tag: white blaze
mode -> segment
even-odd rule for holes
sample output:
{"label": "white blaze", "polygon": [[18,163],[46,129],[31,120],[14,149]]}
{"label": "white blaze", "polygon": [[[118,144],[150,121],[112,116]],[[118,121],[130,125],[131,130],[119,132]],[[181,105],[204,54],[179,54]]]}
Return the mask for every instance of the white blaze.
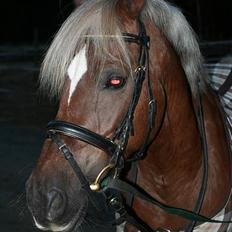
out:
{"label": "white blaze", "polygon": [[71,63],[68,69],[68,75],[71,82],[70,87],[69,93],[68,104],[70,103],[70,100],[75,90],[78,83],[86,72],[87,70],[87,64],[86,51],[86,47],[85,45],[74,58]]}

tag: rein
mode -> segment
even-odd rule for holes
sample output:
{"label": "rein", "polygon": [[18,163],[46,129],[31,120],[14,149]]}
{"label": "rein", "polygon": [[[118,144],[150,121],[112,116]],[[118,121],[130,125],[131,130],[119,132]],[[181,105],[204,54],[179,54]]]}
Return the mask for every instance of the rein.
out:
{"label": "rein", "polygon": [[[200,94],[199,90],[196,107],[196,115],[199,132],[201,136],[203,155],[203,174],[201,187],[197,201],[193,211],[191,211],[180,208],[173,207],[163,204],[135,185],[126,182],[120,179],[120,175],[125,166],[125,163],[130,163],[137,166],[137,161],[143,159],[148,148],[152,130],[154,127],[156,108],[156,101],[153,95],[151,83],[149,75],[149,48],[150,38],[147,36],[144,24],[139,20],[140,31],[138,35],[123,33],[124,42],[139,44],[139,48],[138,65],[135,71],[133,93],[127,112],[121,123],[116,130],[113,138],[106,138],[78,125],[63,121],[52,121],[48,123],[47,132],[48,137],[56,144],[72,168],[79,180],[82,188],[85,190],[93,206],[99,211],[103,210],[106,206],[121,216],[114,222],[115,226],[126,221],[132,224],[141,231],[145,232],[154,231],[150,228],[140,219],[129,213],[128,206],[125,204],[121,194],[126,193],[130,196],[140,198],[162,209],[167,213],[180,216],[191,221],[190,225],[185,230],[189,232],[194,229],[196,222],[227,223],[231,223],[231,221],[224,221],[212,220],[199,214],[204,198],[206,190],[208,175],[208,151],[204,125],[204,119]],[[101,170],[93,184],[89,182],[76,161],[73,154],[67,145],[60,138],[60,134],[82,141],[102,150],[109,155],[110,159],[109,164]],[[145,78],[147,79],[148,105],[148,120],[147,131],[143,145],[138,150],[131,159],[125,160],[124,155],[130,136],[134,136],[133,125],[134,112],[139,101]],[[103,199],[107,206],[101,204],[99,199]],[[158,231],[169,231],[167,230],[155,230]]]}

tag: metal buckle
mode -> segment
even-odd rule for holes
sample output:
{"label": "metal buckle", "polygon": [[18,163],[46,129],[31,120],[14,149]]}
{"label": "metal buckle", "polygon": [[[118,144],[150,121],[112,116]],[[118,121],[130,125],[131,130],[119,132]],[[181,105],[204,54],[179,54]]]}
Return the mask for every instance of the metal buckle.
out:
{"label": "metal buckle", "polygon": [[[109,164],[101,170],[101,171],[96,178],[94,182],[90,185],[90,189],[95,192],[99,191],[101,189],[101,185],[100,184],[101,178],[105,173],[110,171],[111,170],[115,168],[115,165],[114,165],[110,163],[111,164]],[[116,170],[114,176],[114,178],[116,174]]]}
{"label": "metal buckle", "polygon": [[61,151],[64,149],[62,148],[65,148],[68,146],[66,144],[63,144],[57,148]]}
{"label": "metal buckle", "polygon": [[150,106],[155,103],[155,99],[153,99],[149,101],[148,105]]}
{"label": "metal buckle", "polygon": [[139,65],[135,70],[135,74],[136,73],[143,71],[145,72],[146,71],[146,67],[144,66]]}

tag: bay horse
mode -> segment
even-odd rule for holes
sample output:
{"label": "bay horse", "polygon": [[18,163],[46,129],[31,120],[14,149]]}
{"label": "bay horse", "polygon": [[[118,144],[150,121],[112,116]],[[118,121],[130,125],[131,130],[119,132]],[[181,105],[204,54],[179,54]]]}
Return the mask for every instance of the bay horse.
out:
{"label": "bay horse", "polygon": [[194,34],[181,12],[175,7],[162,0],[100,0],[96,1],[86,0],[73,12],[60,29],[46,55],[41,72],[41,87],[52,97],[59,97],[60,102],[56,120],[49,123],[47,137],[37,164],[27,182],[27,202],[36,225],[40,230],[64,231],[114,231],[114,225],[121,224],[122,231],[230,231],[229,224],[206,223],[211,218],[218,220],[230,220],[231,162],[227,131],[217,97],[208,85],[206,75],[202,66],[202,59],[198,44]]}

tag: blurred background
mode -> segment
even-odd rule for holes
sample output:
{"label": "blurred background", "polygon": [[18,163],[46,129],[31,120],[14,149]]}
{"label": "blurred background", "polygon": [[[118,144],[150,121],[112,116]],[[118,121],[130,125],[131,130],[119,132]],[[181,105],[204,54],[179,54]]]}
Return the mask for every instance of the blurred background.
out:
{"label": "blurred background", "polygon": [[[27,232],[38,231],[33,225],[29,214],[26,207],[24,187],[25,182],[29,175],[38,156],[44,137],[44,133],[47,122],[54,117],[56,110],[56,103],[50,102],[45,98],[43,98],[37,93],[39,68],[46,50],[52,40],[54,34],[58,29],[62,23],[74,8],[73,0],[52,0],[46,1],[10,0],[12,1],[1,1],[0,40],[0,127],[1,129],[0,138],[0,227],[2,232]],[[213,0],[169,0],[173,3],[180,7],[199,37],[201,48],[207,62],[215,62],[224,56],[232,52],[232,31],[231,27],[232,17],[232,0],[223,0],[219,1]]]}

